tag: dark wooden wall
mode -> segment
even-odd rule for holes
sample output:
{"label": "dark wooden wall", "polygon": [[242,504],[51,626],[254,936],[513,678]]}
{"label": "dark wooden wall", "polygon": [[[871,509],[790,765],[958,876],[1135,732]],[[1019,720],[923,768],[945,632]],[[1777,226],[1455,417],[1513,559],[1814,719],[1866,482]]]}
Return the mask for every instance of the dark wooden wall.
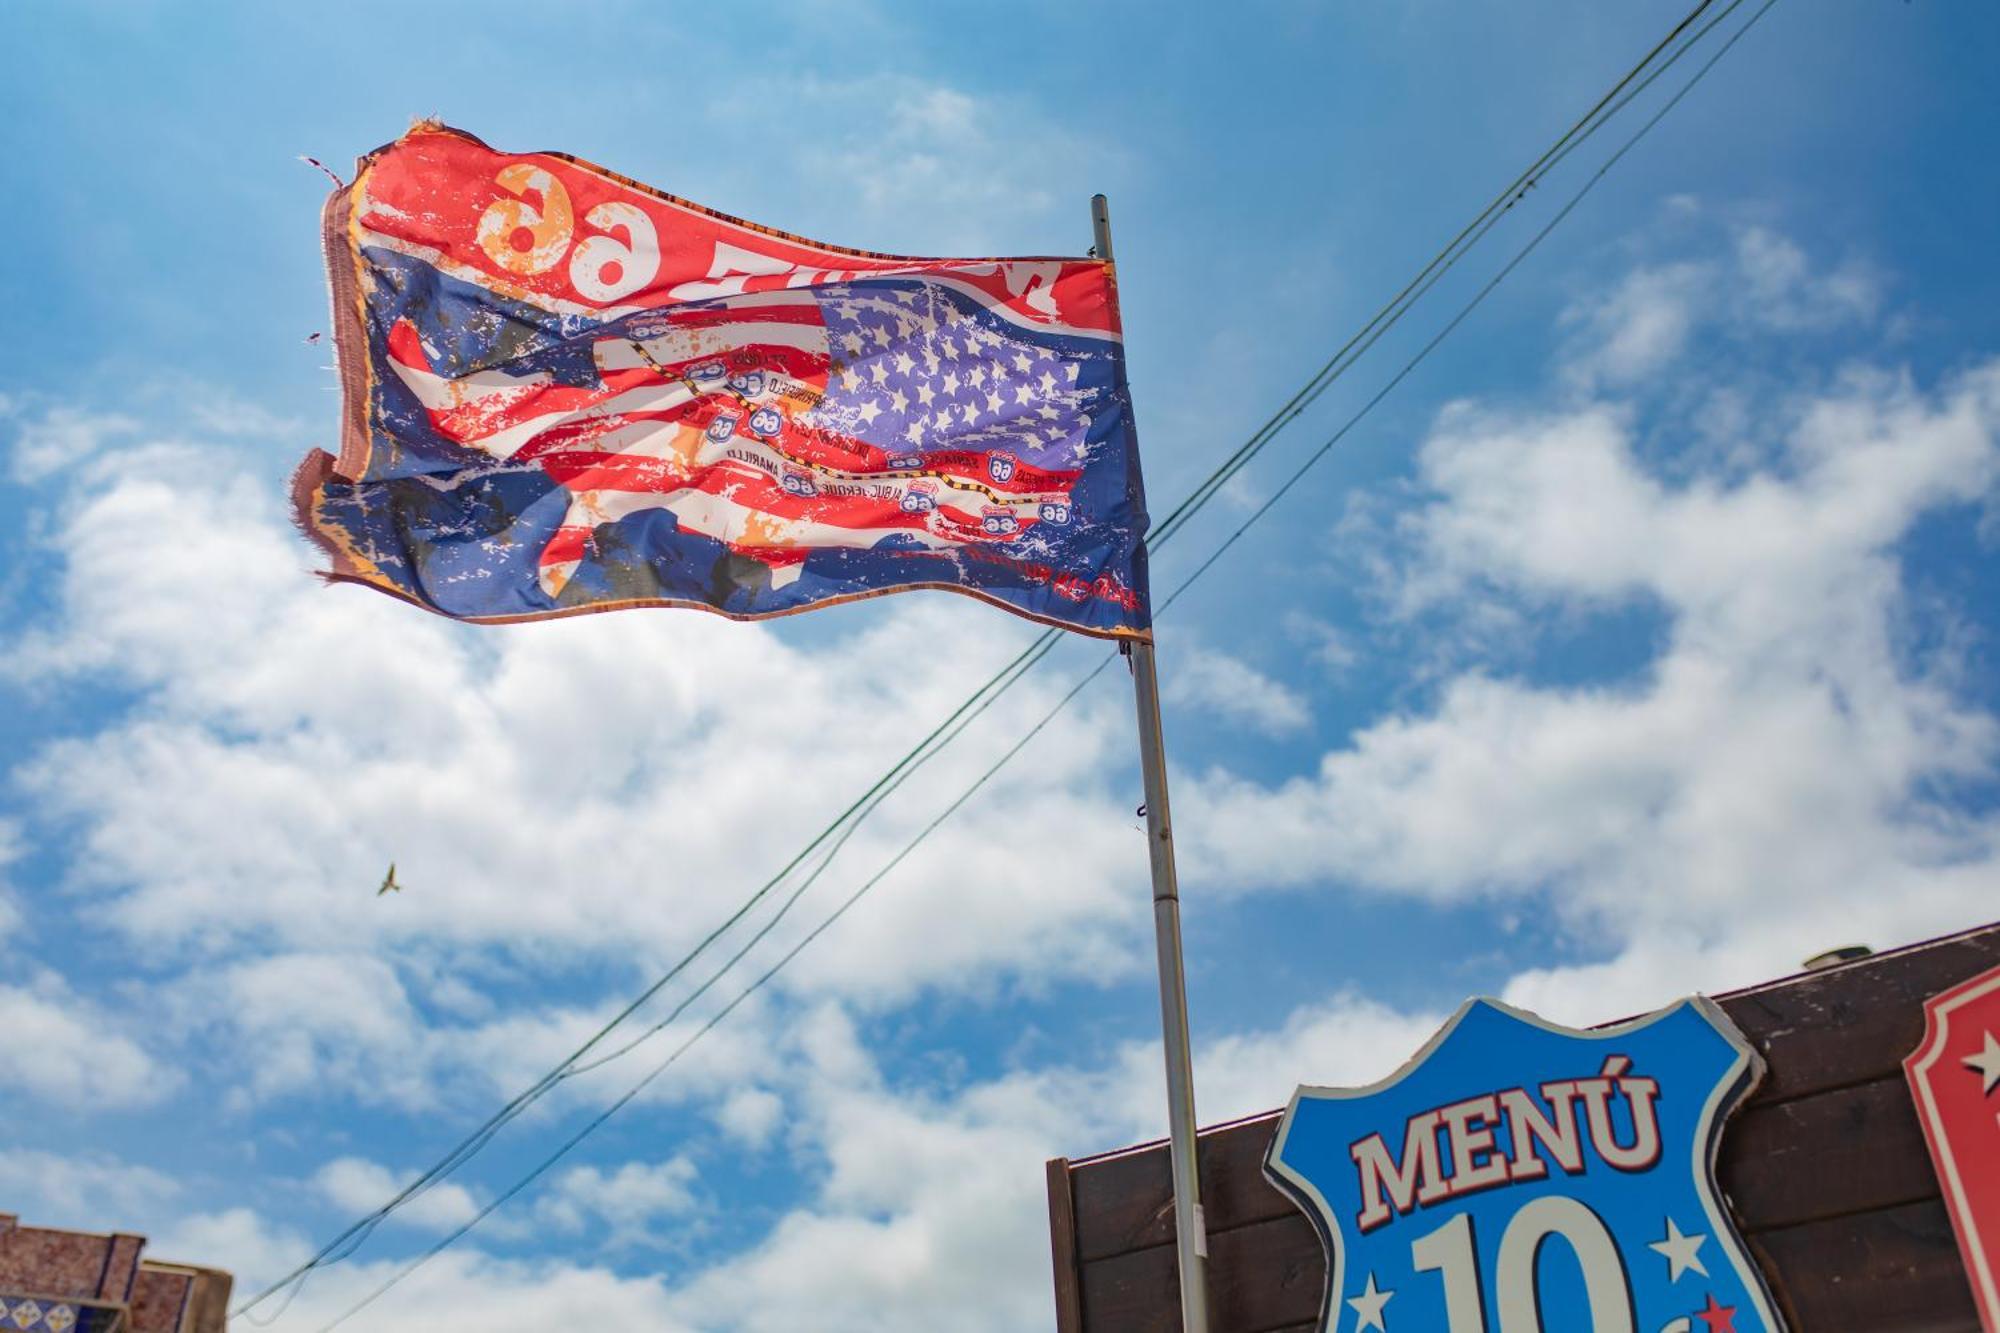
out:
{"label": "dark wooden wall", "polygon": [[[1805,1333],[1980,1333],[1977,1315],[1899,1062],[1922,1040],[1924,999],[2000,963],[2000,924],[1819,972],[1804,974],[1716,998],[1770,1062],[1765,1081],[1724,1132],[1718,1177],[1793,1329]],[[1179,1333],[1170,1175],[1165,1144],[1156,1143],[1080,1160],[1048,1163],[1058,1333]],[[1262,1177],[1262,1163],[1279,1111],[1202,1131],[1197,1155],[1209,1232],[1209,1282],[1215,1333],[1313,1333],[1327,1271],[1323,1246],[1306,1216]]]}

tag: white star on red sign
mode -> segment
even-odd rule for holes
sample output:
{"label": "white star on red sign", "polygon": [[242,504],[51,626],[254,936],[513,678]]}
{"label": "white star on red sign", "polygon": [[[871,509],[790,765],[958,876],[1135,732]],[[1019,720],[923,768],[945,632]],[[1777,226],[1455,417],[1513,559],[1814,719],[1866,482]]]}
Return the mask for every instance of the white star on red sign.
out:
{"label": "white star on red sign", "polygon": [[1982,1076],[1982,1094],[1991,1094],[2000,1083],[2000,1041],[1990,1029],[1984,1032],[1984,1044],[1980,1053],[1965,1058],[1964,1064]]}

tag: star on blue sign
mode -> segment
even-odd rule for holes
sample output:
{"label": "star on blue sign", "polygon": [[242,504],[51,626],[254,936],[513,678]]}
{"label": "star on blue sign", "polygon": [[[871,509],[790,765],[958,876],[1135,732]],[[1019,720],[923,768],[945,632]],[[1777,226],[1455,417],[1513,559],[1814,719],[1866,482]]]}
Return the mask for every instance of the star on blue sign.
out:
{"label": "star on blue sign", "polygon": [[1266,1160],[1266,1174],[1312,1217],[1328,1250],[1329,1281],[1322,1308],[1322,1333],[1780,1333],[1784,1325],[1714,1186],[1713,1164],[1723,1122],[1762,1075],[1762,1061],[1713,1003],[1696,997],[1618,1027],[1582,1031],[1560,1027],[1491,1000],[1469,1001],[1405,1068],[1381,1083],[1358,1089],[1300,1087],[1286,1111]]}

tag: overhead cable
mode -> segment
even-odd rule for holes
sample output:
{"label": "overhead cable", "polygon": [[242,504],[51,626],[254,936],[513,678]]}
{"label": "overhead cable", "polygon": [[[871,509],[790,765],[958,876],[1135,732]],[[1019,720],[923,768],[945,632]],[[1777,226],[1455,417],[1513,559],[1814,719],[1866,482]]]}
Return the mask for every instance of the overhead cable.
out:
{"label": "overhead cable", "polygon": [[[820,864],[749,941],[750,947],[765,937],[824,869],[859,824],[1045,656],[1063,636],[1060,630],[1046,629],[968,697],[701,940],[562,1061],[473,1130],[438,1161],[373,1212],[348,1227],[309,1259],[236,1308],[242,1315],[315,1269],[350,1255],[388,1217],[476,1155],[504,1127],[569,1078],[617,1058],[673,1022],[747,951],[747,945],[660,1021],[608,1055],[586,1062],[586,1057],[818,853]],[[1702,0],[1545,152],[1520,173],[1251,436],[1161,520],[1148,544],[1154,551],[1167,544],[1217,492],[1363,355],[1545,176],[1635,98],[1744,1],[1734,0],[1712,21],[1675,46],[1717,0]],[[1245,524],[1201,565],[1203,571],[1248,528]],[[1186,588],[1185,582],[1161,605],[1163,609]]]}
{"label": "overhead cable", "polygon": [[[640,1080],[471,1219],[400,1270],[319,1331],[327,1333],[383,1295],[467,1233],[546,1172],[652,1084],[689,1049],[767,983],[872,890],[976,794],[1117,658],[1114,651],[1099,661],[1054,706],[900,850],[754,980],[735,995]],[[1329,452],[1440,345],[1537,248],[1627,153],[1700,83],[1705,76],[1777,2],[1765,0],[1763,5],[1722,44],[1683,86],[1611,155],[1567,202],[1393,377],[1331,436],[1160,604],[1157,614],[1163,614]],[[624,1053],[667,1025],[663,1022],[618,1051]],[[1746,2],[1732,0],[1706,32]],[[704,992],[729,968],[725,965],[701,988]],[[748,945],[730,960],[732,964],[748,952]]]}

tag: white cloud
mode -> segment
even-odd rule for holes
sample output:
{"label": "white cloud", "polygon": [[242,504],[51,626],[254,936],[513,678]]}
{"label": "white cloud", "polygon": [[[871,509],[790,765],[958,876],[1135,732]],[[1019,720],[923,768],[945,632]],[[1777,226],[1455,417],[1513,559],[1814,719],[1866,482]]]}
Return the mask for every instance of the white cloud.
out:
{"label": "white cloud", "polygon": [[299,419],[278,414],[265,407],[224,392],[210,392],[201,395],[189,410],[190,421],[198,431],[214,436],[245,439],[261,449],[274,449],[281,445],[305,446],[308,434],[306,425]]}
{"label": "white cloud", "polygon": [[1081,156],[1075,138],[1029,109],[975,96],[954,88],[897,77],[881,77],[848,84],[820,84],[806,91],[830,124],[849,126],[847,134],[836,134],[824,169],[849,186],[859,184],[867,211],[883,225],[896,218],[899,231],[913,212],[931,220],[938,244],[948,250],[986,252],[1026,224],[1041,221],[1052,209],[1051,170],[1061,158]]}
{"label": "white cloud", "polygon": [[0,411],[0,416],[14,416],[16,422],[12,447],[12,471],[16,480],[29,483],[42,481],[65,469],[84,467],[98,457],[106,448],[129,437],[140,425],[130,417],[114,413],[99,413],[59,406],[33,417]]}
{"label": "white cloud", "polygon": [[188,1036],[218,1031],[225,1039],[212,1044],[244,1064],[247,1078],[238,1095],[248,1102],[331,1085],[347,1090],[360,1101],[420,1108],[431,1104],[428,1033],[393,968],[382,960],[358,954],[287,953],[199,971],[172,984],[165,993]]}
{"label": "white cloud", "polygon": [[[1209,1126],[1282,1107],[1298,1084],[1359,1085],[1383,1078],[1407,1060],[1443,1021],[1444,1014],[1403,1013],[1351,991],[1340,991],[1317,1003],[1299,1006],[1274,1027],[1222,1033],[1196,1042],[1192,1058],[1199,1122]],[[1041,1099],[1066,1109],[1075,1127],[1068,1130],[1059,1150],[1073,1157],[1167,1136],[1164,1062],[1157,1038],[1122,1044],[1099,1070],[1057,1068],[1018,1076]]]}
{"label": "white cloud", "polygon": [[1804,250],[1793,240],[1767,227],[1748,225],[1733,228],[1727,257],[1667,261],[1636,266],[1608,289],[1573,302],[1562,318],[1575,330],[1568,349],[1567,370],[1578,383],[1631,386],[1663,373],[1704,330],[1736,339],[1773,332],[1785,334],[1826,333],[1843,327],[1865,326],[1879,316],[1885,299],[1883,278],[1865,264],[1851,260],[1830,271],[1816,271]]}
{"label": "white cloud", "polygon": [[[457,628],[359,591],[316,587],[274,497],[218,456],[187,447],[128,450],[61,505],[61,615],[6,651],[0,669],[24,686],[54,691],[83,676],[106,676],[139,693],[147,705],[97,734],[49,745],[17,775],[42,821],[75,829],[76,878],[112,924],[154,952],[206,955],[339,938],[355,949],[421,942],[584,957],[598,950],[663,960],[685,948],[1022,641],[1024,629],[968,602],[917,594],[804,651],[769,630],[686,613],[642,613],[489,632]],[[976,815],[949,825],[797,979],[891,995],[921,985],[984,985],[1005,968],[1097,976],[1124,956],[1132,905],[1117,881],[1130,859],[1100,775],[1110,740],[1129,725],[1123,710],[1084,707],[995,783]],[[1053,698],[1054,676],[1023,685],[852,842],[808,909],[872,871]],[[1068,851],[1069,882],[1044,892],[1028,881],[1024,855],[992,853],[996,832],[1026,827]],[[407,891],[381,900],[372,891],[392,859]],[[948,896],[911,889],[939,876],[955,882]],[[913,958],[902,942],[921,934],[933,947]]]}
{"label": "white cloud", "polygon": [[746,1086],[730,1092],[715,1111],[717,1124],[730,1139],[751,1150],[760,1149],[768,1143],[784,1112],[783,1099],[767,1089]]}
{"label": "white cloud", "polygon": [[[665,1285],[656,1277],[624,1278],[602,1267],[552,1260],[515,1261],[464,1248],[445,1252],[343,1326],[385,1333],[537,1333],[576,1321],[612,1328],[644,1328],[669,1333],[692,1333],[715,1325],[685,1323],[671,1313]],[[250,1210],[239,1208],[190,1217],[183,1224],[154,1236],[151,1250],[182,1261],[224,1267],[238,1278],[233,1300],[245,1299],[289,1271],[311,1253],[302,1238]],[[280,1333],[312,1333],[342,1315],[394,1275],[402,1261],[387,1259],[370,1262],[345,1262],[313,1273],[293,1296],[277,1295],[249,1316]]]}
{"label": "white cloud", "polygon": [[[889,1084],[856,1047],[851,1029],[839,1013],[823,1009],[801,1032],[809,1069],[802,1076],[799,1127],[826,1168],[816,1198],[782,1218],[758,1246],[710,1267],[676,1293],[675,1305],[693,1324],[746,1331],[804,1327],[827,1331],[1008,1330],[1046,1325],[1049,1315],[1047,1208],[1042,1166],[1048,1158],[1118,1147],[1165,1132],[1160,1048],[1151,1040],[1122,1045],[1102,1066],[1049,1068],[1008,1074],[940,1096]],[[1203,1121],[1212,1122],[1280,1105],[1302,1077],[1328,1082],[1379,1078],[1405,1059],[1436,1024],[1430,1017],[1409,1017],[1348,996],[1296,1012],[1276,1029],[1202,1043],[1195,1057]]]}
{"label": "white cloud", "polygon": [[16,821],[0,817],[0,938],[12,936],[23,928],[23,917],[16,901],[8,873],[9,866],[20,858],[24,851],[20,824]]}
{"label": "white cloud", "polygon": [[[250,1208],[236,1207],[217,1212],[197,1212],[180,1217],[149,1235],[148,1257],[225,1269],[236,1279],[232,1299],[243,1297],[263,1283],[276,1279],[306,1260],[313,1250],[307,1241],[292,1230],[272,1226]],[[267,1316],[268,1307],[257,1312]]]}
{"label": "white cloud", "polygon": [[1762,226],[1744,227],[1736,237],[1735,266],[1745,284],[1742,296],[1749,314],[1764,325],[1783,331],[1808,331],[1832,328],[1844,323],[1870,321],[1883,302],[1882,278],[1869,267],[1850,261],[1829,272],[1815,273],[1803,249],[1789,238]]}
{"label": "white cloud", "polygon": [[[908,1333],[947,1327],[972,1333],[1001,1333],[1046,1321],[1049,1297],[1043,1161],[1150,1138],[1164,1122],[1158,1047],[1148,1040],[1119,1047],[1103,1065],[1020,1071],[941,1093],[886,1080],[840,1005],[822,1004],[789,1025],[767,1056],[800,1106],[789,1135],[806,1195],[751,1247],[667,1278],[623,1278],[583,1261],[501,1259],[466,1245],[423,1267],[362,1316],[363,1326],[389,1333],[479,1328],[522,1333],[586,1313],[618,1327],[751,1332],[783,1328]],[[1237,1034],[1198,1049],[1207,1121],[1276,1106],[1300,1077],[1326,1081],[1379,1078],[1407,1056],[1435,1024],[1348,996],[1301,1010],[1271,1031]],[[703,1224],[694,1162],[679,1154],[664,1161],[573,1168],[546,1182],[531,1212],[535,1223],[565,1234],[602,1224],[607,1245],[669,1245]],[[288,1271],[310,1252],[304,1238],[244,1207],[188,1215],[152,1229],[154,1253],[233,1270],[241,1298]],[[188,1189],[159,1173],[94,1159],[71,1161],[16,1151],[0,1154],[0,1189],[46,1196],[91,1192],[110,1199],[124,1216],[158,1217]],[[272,1326],[280,1333],[316,1329],[390,1276],[403,1260],[362,1258],[316,1272]],[[327,1162],[311,1179],[315,1191],[345,1213],[365,1213],[393,1193],[401,1178],[377,1162],[346,1156]],[[426,1194],[403,1219],[433,1231],[455,1226],[475,1210],[472,1196],[450,1184]]]}
{"label": "white cloud", "polygon": [[[70,909],[147,957],[151,977],[132,985],[155,1012],[155,1029],[233,1117],[282,1100],[464,1117],[528,1086],[737,904],[750,888],[1026,640],[1025,627],[958,599],[921,594],[815,622],[809,649],[771,631],[687,613],[635,614],[493,632],[458,628],[357,590],[317,586],[274,493],[228,447],[158,442],[138,431],[89,465],[46,478],[56,612],[0,648],[0,681],[50,701],[106,682],[138,702],[99,728],[45,745],[12,775],[28,840],[65,846]],[[689,1105],[753,1148],[780,1131],[781,1100],[737,1095],[763,1078],[774,1025],[796,1002],[832,994],[887,1008],[929,988],[979,996],[1071,977],[1110,982],[1142,967],[1143,858],[1104,774],[1129,743],[1129,712],[1116,698],[1075,708],[777,982],[694,1048],[642,1100]],[[515,1133],[623,1090],[909,838],[1068,684],[1057,670],[1023,685],[878,814],[738,975],[633,1058],[565,1085]],[[31,1084],[54,1096],[79,1050],[99,1049],[93,1096],[145,1101],[170,1082],[129,1040],[99,1031],[93,1047],[47,998],[0,992],[54,1035]],[[718,962],[703,961],[641,1018],[651,1022]],[[392,859],[405,892],[378,898],[373,890]],[[1063,847],[1062,874],[1047,874],[1046,847]],[[321,1187],[358,1185],[352,1163]]]}
{"label": "white cloud", "polygon": [[154,1214],[182,1192],[177,1181],[155,1170],[101,1154],[71,1156],[30,1149],[12,1148],[0,1150],[0,1196],[6,1199],[5,1209],[32,1225],[67,1226],[98,1230],[131,1229],[135,1217]]}
{"label": "white cloud", "polygon": [[1642,673],[1611,685],[1544,685],[1468,672],[1447,680],[1431,707],[1384,716],[1309,773],[1270,787],[1215,771],[1183,785],[1181,827],[1196,866],[1244,886],[1336,880],[1442,900],[1509,894],[1541,902],[1617,958],[1605,966],[1524,975],[1509,995],[1572,1021],[1605,1019],[1690,990],[1756,981],[1833,942],[1895,943],[1986,919],[2000,896],[2000,825],[1942,797],[1959,781],[1990,779],[2000,758],[2000,720],[1953,693],[1951,667],[1909,658],[1899,637],[1908,612],[1897,545],[1921,517],[1986,496],[2000,474],[2000,361],[1926,392],[1900,377],[1860,372],[1790,406],[1782,456],[1742,477],[1668,483],[1637,460],[1628,412],[1596,403],[1546,415],[1459,406],[1445,413],[1421,454],[1421,478],[1433,497],[1410,517],[1409,605],[1443,610],[1508,597],[1531,609],[1650,603],[1667,619],[1664,647]]}
{"label": "white cloud", "polygon": [[[383,1333],[434,1333],[438,1330],[477,1330],[481,1333],[541,1333],[550,1328],[577,1324],[608,1328],[641,1328],[669,1333],[717,1328],[712,1322],[691,1322],[678,1315],[662,1282],[649,1276],[622,1277],[606,1268],[550,1262],[510,1262],[471,1254],[446,1256],[396,1289],[391,1298],[363,1314],[363,1327]],[[361,1269],[321,1291],[337,1298],[357,1294],[362,1282],[380,1276],[379,1270]],[[278,1324],[281,1330],[310,1329],[317,1325],[299,1319]],[[330,1314],[337,1303],[329,1300],[316,1303]]]}
{"label": "white cloud", "polygon": [[1595,350],[1582,362],[1599,377],[1612,383],[1629,384],[1657,371],[1682,352],[1694,328],[1697,304],[1716,275],[1711,265],[1682,263],[1638,270],[1626,276],[1613,290],[1585,306],[1573,308],[1572,317],[1582,320]]}
{"label": "white cloud", "polygon": [[[1235,1033],[1216,1038],[1198,1048],[1197,1083],[1198,1107],[1203,1124],[1216,1123],[1283,1106],[1300,1082],[1329,1086],[1357,1086],[1384,1078],[1409,1059],[1443,1022],[1446,1014],[1406,1014],[1352,993],[1294,1011],[1277,1030]],[[1157,1048],[1145,1047],[1137,1058],[1159,1064]]]}
{"label": "white cloud", "polygon": [[[400,1178],[383,1165],[358,1157],[341,1157],[325,1163],[314,1175],[313,1184],[326,1199],[342,1211],[359,1216],[371,1213],[397,1195],[415,1176],[415,1172]],[[450,1231],[475,1217],[480,1205],[464,1187],[446,1181],[429,1186],[390,1215],[391,1222],[437,1232]]]}
{"label": "white cloud", "polygon": [[536,1206],[536,1216],[547,1225],[572,1234],[597,1221],[608,1229],[607,1244],[615,1246],[664,1244],[664,1239],[655,1228],[669,1219],[684,1218],[698,1205],[694,1186],[699,1173],[695,1163],[683,1154],[658,1163],[627,1162],[609,1173],[590,1166],[572,1168],[558,1176]]}
{"label": "white cloud", "polygon": [[[172,1036],[198,1056],[213,1083],[231,1088],[222,1101],[231,1111],[249,1111],[272,1100],[339,1097],[363,1105],[432,1114],[483,1111],[534,1083],[597,1032],[615,1011],[610,1000],[583,1007],[544,1001],[531,1009],[495,1013],[490,1003],[468,1023],[429,1013],[395,965],[368,954],[293,952],[210,967],[159,984],[160,1013]],[[685,1058],[654,1099],[698,1098],[738,1084],[753,1071],[763,1010],[753,1003]],[[713,1012],[713,1002],[622,1062],[564,1084],[545,1107],[530,1113],[529,1125],[548,1113],[613,1096],[682,1039],[697,1016]],[[639,1034],[637,1024],[620,1030],[617,1042],[598,1049],[598,1056]]]}
{"label": "white cloud", "polygon": [[756,1247],[707,1269],[675,1293],[674,1307],[690,1325],[750,1331],[808,1327],[832,1333],[848,1330],[1015,1329],[1046,1321],[1046,1215],[1040,1166],[1076,1123],[1076,1108],[1058,1080],[1006,1079],[945,1099],[885,1087],[840,1015],[825,1009],[801,1029],[805,1107],[800,1124],[824,1170],[816,1197],[781,1218]]}
{"label": "white cloud", "polygon": [[0,985],[0,1089],[70,1108],[145,1106],[160,1100],[176,1088],[179,1077],[123,1031],[117,1021],[73,993],[57,974],[28,972],[25,985]]}
{"label": "white cloud", "polygon": [[[1088,245],[1088,223],[1079,202],[1088,197],[1088,179],[1117,158],[1116,150],[1078,136],[1030,102],[1012,96],[982,94],[908,75],[876,74],[850,80],[807,76],[790,81],[782,110],[789,124],[804,120],[821,127],[819,150],[797,164],[802,184],[839,188],[812,192],[840,200],[845,225],[865,229],[871,246],[927,254],[1078,253]],[[709,114],[736,135],[772,116],[772,99],[720,89],[708,102]],[[1070,247],[1029,244],[1028,236],[1047,235],[1058,199],[1076,211],[1059,232],[1077,239]],[[772,207],[769,182],[758,183],[763,208]],[[819,204],[808,196],[794,206],[813,212]]]}
{"label": "white cloud", "polygon": [[1228,653],[1196,644],[1190,640],[1177,646],[1169,670],[1163,673],[1168,701],[1209,712],[1268,736],[1283,736],[1303,729],[1312,721],[1309,706],[1301,693]]}
{"label": "white cloud", "polygon": [[1354,641],[1354,636],[1318,617],[1294,610],[1286,613],[1281,623],[1288,638],[1305,646],[1310,659],[1329,676],[1340,677],[1359,662],[1361,654]]}

